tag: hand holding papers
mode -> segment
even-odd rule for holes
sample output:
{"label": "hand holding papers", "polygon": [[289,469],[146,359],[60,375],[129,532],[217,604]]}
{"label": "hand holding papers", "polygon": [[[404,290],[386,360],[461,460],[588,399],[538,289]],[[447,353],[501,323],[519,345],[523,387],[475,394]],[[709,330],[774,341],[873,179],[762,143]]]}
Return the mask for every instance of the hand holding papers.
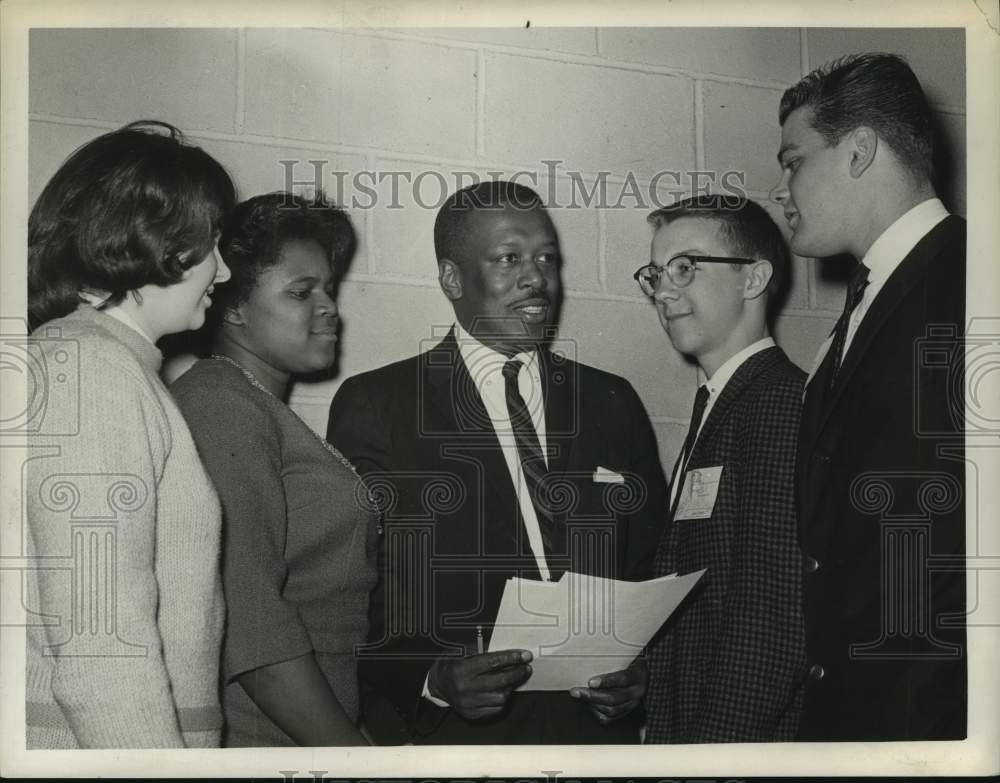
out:
{"label": "hand holding papers", "polygon": [[507,581],[489,646],[490,652],[508,649],[523,649],[533,652],[532,675],[518,690],[566,690],[575,686],[586,686],[591,676],[626,669],[703,574],[704,570],[682,576],[672,575],[637,583],[620,581],[566,572],[558,583],[512,578]]}

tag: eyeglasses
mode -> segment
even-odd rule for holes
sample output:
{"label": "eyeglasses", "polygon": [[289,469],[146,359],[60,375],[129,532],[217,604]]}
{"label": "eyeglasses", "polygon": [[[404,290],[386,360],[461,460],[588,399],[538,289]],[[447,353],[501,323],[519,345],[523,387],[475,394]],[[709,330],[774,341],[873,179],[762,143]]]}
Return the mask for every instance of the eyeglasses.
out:
{"label": "eyeglasses", "polygon": [[758,260],[744,258],[695,255],[678,255],[673,258],[663,267],[653,264],[647,264],[635,271],[633,277],[638,283],[643,292],[648,296],[654,296],[664,272],[676,288],[683,288],[691,284],[699,264],[706,263],[753,264]]}

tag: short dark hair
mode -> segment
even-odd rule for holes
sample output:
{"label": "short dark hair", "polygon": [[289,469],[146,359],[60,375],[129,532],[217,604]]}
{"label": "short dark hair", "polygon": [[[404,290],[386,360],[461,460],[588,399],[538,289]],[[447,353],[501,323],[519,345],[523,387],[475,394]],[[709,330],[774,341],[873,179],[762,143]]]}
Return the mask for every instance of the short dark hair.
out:
{"label": "short dark hair", "polygon": [[844,135],[861,126],[870,126],[885,141],[904,167],[919,181],[930,181],[933,176],[933,116],[919,81],[904,59],[896,55],[881,53],[866,53],[845,56],[817,68],[784,92],[780,102],[779,117],[782,126],[791,112],[801,107],[812,109],[811,125],[830,145],[838,143]]}
{"label": "short dark hair", "polygon": [[492,179],[481,181],[461,189],[450,195],[439,209],[434,226],[434,245],[437,259],[454,258],[465,235],[465,222],[469,216],[482,209],[495,209],[507,206],[526,209],[545,207],[538,193],[530,188],[512,181]]}
{"label": "short dark hair", "polygon": [[311,240],[320,244],[333,270],[341,271],[356,249],[356,236],[349,218],[343,210],[329,203],[321,190],[311,198],[291,193],[278,191],[253,197],[237,205],[226,220],[220,242],[220,252],[231,272],[230,280],[216,287],[212,310],[214,315],[224,313],[226,308],[239,305],[246,300],[257,284],[262,271],[278,263],[283,246],[292,240]]}
{"label": "short dark hair", "polygon": [[80,302],[80,292],[88,288],[109,294],[108,303],[118,303],[130,292],[149,284],[168,286],[179,281],[185,269],[200,262],[214,247],[224,214],[235,204],[235,187],[225,168],[203,150],[187,143],[179,130],[163,121],[141,120],[100,136],[75,150],[46,185],[30,213],[28,232],[28,286],[29,320],[33,327],[76,310]]}
{"label": "short dark hair", "polygon": [[656,229],[686,216],[717,221],[722,236],[734,254],[740,257],[770,261],[772,269],[772,276],[767,288],[768,302],[775,303],[788,282],[790,271],[790,253],[778,226],[765,209],[754,201],[735,195],[699,194],[684,199],[648,214],[647,221]]}

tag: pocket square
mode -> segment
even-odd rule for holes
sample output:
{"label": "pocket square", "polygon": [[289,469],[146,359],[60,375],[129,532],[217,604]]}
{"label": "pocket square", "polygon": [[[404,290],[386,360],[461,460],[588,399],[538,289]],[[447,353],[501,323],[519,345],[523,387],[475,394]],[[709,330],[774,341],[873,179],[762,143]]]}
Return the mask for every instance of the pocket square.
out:
{"label": "pocket square", "polygon": [[622,475],[614,471],[598,466],[593,475],[593,481],[596,483],[613,483],[617,484],[624,483],[625,479]]}

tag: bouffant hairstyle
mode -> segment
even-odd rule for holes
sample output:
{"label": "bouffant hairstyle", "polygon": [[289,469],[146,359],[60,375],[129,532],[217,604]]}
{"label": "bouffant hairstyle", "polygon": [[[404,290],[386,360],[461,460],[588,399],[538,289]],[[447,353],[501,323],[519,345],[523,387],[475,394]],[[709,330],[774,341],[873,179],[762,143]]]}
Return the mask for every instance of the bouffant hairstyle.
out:
{"label": "bouffant hairstyle", "polygon": [[85,291],[99,293],[106,305],[120,302],[128,292],[150,284],[167,286],[179,281],[185,269],[200,262],[214,247],[224,217],[237,200],[233,183],[225,168],[202,149],[187,143],[180,131],[165,122],[142,120],[96,138],[75,151],[48,182],[32,209],[29,220],[28,286],[29,320],[33,327],[76,310]]}

